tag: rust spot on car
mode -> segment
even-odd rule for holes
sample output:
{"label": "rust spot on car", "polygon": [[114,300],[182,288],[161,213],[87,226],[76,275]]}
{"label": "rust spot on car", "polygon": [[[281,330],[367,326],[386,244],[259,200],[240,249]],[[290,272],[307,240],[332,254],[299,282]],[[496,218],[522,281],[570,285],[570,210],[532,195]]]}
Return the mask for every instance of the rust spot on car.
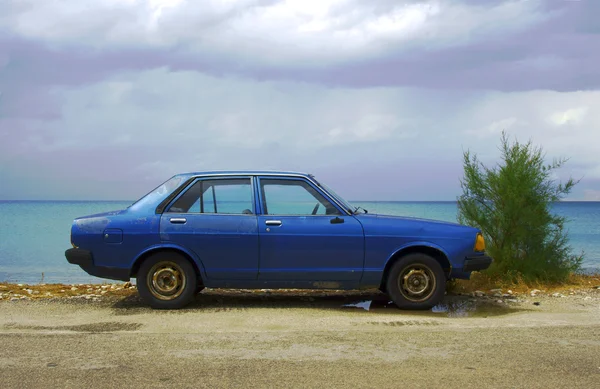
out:
{"label": "rust spot on car", "polygon": [[341,288],[341,284],[338,282],[314,282],[313,285],[315,288],[324,289],[339,289]]}

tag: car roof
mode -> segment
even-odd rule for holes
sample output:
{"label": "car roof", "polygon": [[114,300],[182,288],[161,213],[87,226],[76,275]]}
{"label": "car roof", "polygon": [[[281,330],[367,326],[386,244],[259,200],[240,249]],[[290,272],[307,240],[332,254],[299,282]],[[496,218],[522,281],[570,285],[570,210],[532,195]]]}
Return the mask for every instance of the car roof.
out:
{"label": "car roof", "polygon": [[288,171],[280,171],[258,170],[220,170],[216,171],[205,171],[191,172],[179,174],[177,175],[182,176],[192,176],[215,175],[270,175],[293,176],[312,177],[312,174],[302,172]]}

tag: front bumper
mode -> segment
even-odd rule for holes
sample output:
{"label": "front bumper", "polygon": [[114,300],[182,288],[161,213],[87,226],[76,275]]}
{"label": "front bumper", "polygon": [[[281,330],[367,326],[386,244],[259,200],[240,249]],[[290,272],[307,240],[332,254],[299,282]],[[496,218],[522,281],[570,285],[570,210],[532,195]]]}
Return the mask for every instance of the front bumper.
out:
{"label": "front bumper", "polygon": [[464,265],[462,270],[465,272],[477,271],[486,269],[490,266],[494,259],[486,255],[477,255],[475,256],[469,256],[465,258]]}
{"label": "front bumper", "polygon": [[125,281],[130,281],[130,271],[126,268],[122,268],[102,266],[95,266],[91,252],[87,250],[76,248],[72,248],[65,251],[65,256],[68,262],[79,266],[90,275],[102,278]]}

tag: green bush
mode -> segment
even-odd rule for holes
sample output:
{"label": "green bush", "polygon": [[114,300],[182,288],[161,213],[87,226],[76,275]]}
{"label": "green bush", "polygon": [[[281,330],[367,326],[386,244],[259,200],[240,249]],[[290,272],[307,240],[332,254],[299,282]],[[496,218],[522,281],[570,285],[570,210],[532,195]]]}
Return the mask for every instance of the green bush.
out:
{"label": "green bush", "polygon": [[502,155],[502,161],[494,167],[486,167],[475,155],[468,151],[464,153],[464,177],[461,181],[463,193],[458,199],[458,221],[463,224],[475,226],[481,229],[486,239],[487,251],[494,259],[493,265],[486,271],[492,276],[496,276],[508,281],[536,281],[559,282],[565,281],[570,274],[580,269],[583,255],[574,255],[568,241],[568,235],[565,229],[565,218],[552,213],[551,208],[552,203],[559,201],[567,195],[577,183],[571,178],[565,183],[556,182],[553,178],[553,170],[560,168],[567,159],[559,159],[547,164],[541,147],[534,146],[531,141],[525,144],[519,143],[516,139],[512,144],[503,131],[500,150]]}

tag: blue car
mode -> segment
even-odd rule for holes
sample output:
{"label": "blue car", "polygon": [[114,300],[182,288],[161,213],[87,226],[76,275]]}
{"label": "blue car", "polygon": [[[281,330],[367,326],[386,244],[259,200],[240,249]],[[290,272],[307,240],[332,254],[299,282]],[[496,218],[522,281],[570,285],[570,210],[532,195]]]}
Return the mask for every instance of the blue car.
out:
{"label": "blue car", "polygon": [[432,220],[372,214],[353,206],[309,174],[289,172],[229,171],[177,174],[124,210],[82,217],[74,220],[71,232],[71,248],[64,253],[69,263],[78,265],[92,276],[127,281],[135,276],[140,297],[153,308],[171,309],[185,307],[204,287],[253,289],[276,288],[332,289],[355,289],[378,288],[387,293],[397,306],[404,309],[428,309],[442,301],[447,280],[455,278],[468,279],[472,271],[487,269],[493,260],[485,253],[485,241],[480,231],[472,227]]}

